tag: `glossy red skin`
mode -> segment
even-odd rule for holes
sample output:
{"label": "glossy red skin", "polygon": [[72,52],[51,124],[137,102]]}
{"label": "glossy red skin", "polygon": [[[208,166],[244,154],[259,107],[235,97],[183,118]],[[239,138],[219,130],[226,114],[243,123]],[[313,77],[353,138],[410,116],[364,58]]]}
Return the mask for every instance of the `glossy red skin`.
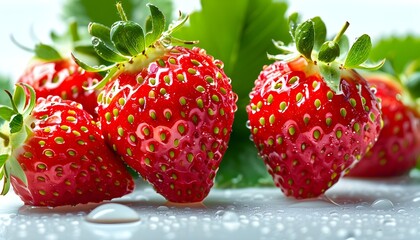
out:
{"label": "glossy red skin", "polygon": [[401,100],[401,96],[405,94],[400,86],[392,78],[380,75],[366,76],[366,78],[371,86],[375,88],[377,97],[381,99],[382,113],[384,123],[384,127],[380,134],[376,143],[373,147],[359,163],[349,172],[348,176],[359,177],[387,177],[400,176],[408,173],[411,169],[415,167],[420,154],[420,114],[412,107],[407,105]]}
{"label": "glossy red skin", "polygon": [[[272,177],[276,186],[282,190],[284,194],[298,199],[316,197],[322,194],[337,182],[365,153],[374,142],[381,128],[381,120],[378,102],[363,78],[354,71],[341,70],[341,85],[343,93],[339,95],[332,95],[330,100],[327,92],[331,90],[321,78],[317,66],[309,63],[304,58],[299,58],[290,62],[277,61],[263,69],[255,83],[255,87],[250,94],[250,103],[247,107],[252,138]],[[300,77],[295,83],[289,85],[289,80],[294,76]],[[280,105],[283,101],[287,103],[287,107],[281,110]],[[283,82],[282,87],[275,89],[276,82]],[[355,133],[355,123],[359,123],[359,132]],[[302,93],[301,101],[297,101],[298,93]],[[352,106],[349,99],[354,99],[356,104]],[[265,123],[261,124],[261,117],[265,118]],[[331,124],[327,124],[327,118],[331,118]],[[366,101],[365,105],[362,104],[362,96]],[[342,107],[347,112],[342,116]],[[317,130],[320,134],[317,140],[316,136]],[[269,120],[272,113],[275,119]],[[316,99],[320,101],[317,108]],[[356,86],[360,85],[360,91]],[[274,97],[270,100],[270,94]],[[341,129],[341,135],[337,133]],[[305,123],[307,116],[309,120]],[[314,81],[319,83],[314,85]]]}
{"label": "glossy red skin", "polygon": [[[222,63],[208,55],[202,50],[196,48],[192,50],[181,47],[176,48],[167,52],[158,60],[150,63],[148,67],[133,73],[123,73],[114,81],[109,83],[102,92],[103,100],[98,109],[103,132],[108,142],[127,163],[153,185],[156,191],[165,197],[168,201],[182,203],[200,202],[207,196],[213,184],[216,173],[223,156],[227,148],[236,107],[237,96],[232,91],[229,79],[222,70]],[[203,100],[203,108],[198,108],[197,99]],[[184,76],[184,83],[177,79],[178,73]],[[205,90],[204,94],[197,90],[197,86],[202,86]],[[170,76],[170,84],[164,81],[164,76]],[[206,77],[212,77],[215,81],[211,83],[206,81]],[[143,133],[144,127],[149,129],[150,135]],[[195,157],[191,162],[187,159],[189,154]],[[184,126],[185,132],[179,131],[179,125]],[[192,60],[199,61],[199,66],[193,65]],[[145,80],[139,84],[136,80],[140,77]],[[185,97],[185,103],[181,104],[180,97]],[[188,69],[195,69],[196,73],[189,73]],[[139,103],[139,99],[145,99],[144,105]],[[212,100],[213,95],[217,95],[218,101]],[[157,113],[155,120],[151,116],[153,112]],[[170,63],[169,59],[175,59],[177,63]],[[150,83],[150,79],[155,79],[155,84]],[[221,88],[225,88],[225,93],[221,93]],[[213,115],[209,113],[209,109],[214,111]],[[172,115],[168,119],[165,113]],[[132,123],[128,120],[132,114]],[[120,98],[125,99],[121,105]],[[119,132],[118,127],[124,130]],[[162,132],[166,137],[161,137]],[[165,89],[162,95],[161,89]]]}
{"label": "glossy red skin", "polygon": [[26,83],[33,87],[36,93],[37,98],[41,97],[45,98],[50,95],[60,96],[62,99],[75,101],[82,104],[84,109],[95,117],[96,117],[97,97],[97,91],[93,90],[86,90],[82,87],[90,87],[100,80],[103,77],[97,73],[87,72],[81,68],[71,59],[64,59],[56,61],[37,61],[30,65],[28,67],[19,79],[18,82]]}
{"label": "glossy red skin", "polygon": [[[50,96],[46,99],[39,98],[36,106],[31,115],[34,119],[32,125],[33,135],[29,137],[22,147],[14,151],[15,156],[22,167],[28,182],[27,186],[19,179],[12,175],[11,182],[14,190],[26,205],[55,207],[66,205],[74,205],[107,200],[120,197],[133,191],[134,183],[124,164],[105,143],[99,128],[88,113],[81,109],[81,105],[75,102],[62,100],[57,96]],[[60,145],[55,139],[61,136],[65,141]],[[68,118],[76,117],[74,121],[68,120]],[[47,151],[51,151],[54,155],[49,155]]]}

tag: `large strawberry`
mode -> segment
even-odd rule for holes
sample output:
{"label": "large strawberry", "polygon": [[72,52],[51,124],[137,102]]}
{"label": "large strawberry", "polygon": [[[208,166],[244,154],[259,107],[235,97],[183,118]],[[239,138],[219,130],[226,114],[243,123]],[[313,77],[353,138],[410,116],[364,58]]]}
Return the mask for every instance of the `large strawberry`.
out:
{"label": "large strawberry", "polygon": [[[134,187],[134,182],[122,162],[106,145],[102,136],[100,130],[90,114],[83,110],[81,105],[73,101],[63,100],[57,96],[50,96],[46,98],[39,98],[35,104],[35,91],[31,88],[26,89],[21,85],[17,85],[14,96],[9,95],[12,100],[12,107],[0,106],[0,116],[6,121],[1,128],[0,135],[0,175],[4,184],[2,195],[7,193],[11,184],[24,203],[33,206],[46,206],[53,207],[65,205],[73,205],[91,202],[99,202],[122,196],[132,191]],[[30,92],[30,98],[26,100],[25,91]]]}
{"label": "large strawberry", "polygon": [[384,123],[384,127],[380,134],[376,143],[359,163],[349,172],[349,176],[360,177],[382,177],[399,176],[406,173],[416,166],[416,162],[420,155],[420,115],[417,105],[413,100],[409,91],[405,88],[401,82],[390,75],[377,73],[375,74],[370,74],[366,76],[367,81],[375,88],[377,97],[381,99],[382,113]]}
{"label": "large strawberry", "polygon": [[367,58],[369,49],[371,45],[369,36],[363,35],[354,43],[347,56],[341,52],[346,41],[339,41],[348,25],[348,22],[334,40],[325,42],[325,26],[321,19],[317,17],[306,21],[291,30],[295,45],[285,46],[278,42],[274,42],[285,54],[272,56],[276,61],[270,65],[264,67],[258,78],[250,95],[250,103],[247,107],[252,138],[275,183],[285,194],[299,199],[319,196],[336,183],[366,152],[374,143],[381,129],[381,117],[379,103],[366,81],[353,69],[357,67],[370,67],[362,64]]}
{"label": "large strawberry", "polygon": [[[70,56],[70,51],[67,51],[63,54],[56,49],[60,44],[54,43],[58,46],[54,46],[38,43],[33,50],[22,46],[21,47],[31,51],[36,54],[19,78],[17,82],[25,83],[33,87],[35,90],[37,97],[41,97],[45,98],[50,95],[60,96],[63,100],[72,100],[82,104],[84,109],[94,116],[96,116],[97,98],[97,91],[91,89],[87,91],[87,88],[92,86],[102,79],[101,75],[97,73],[88,72],[77,65]],[[71,23],[69,32],[74,33],[72,45],[75,45],[78,39],[76,31],[78,27]],[[74,49],[85,49],[81,47],[73,46]]]}
{"label": "large strawberry", "polygon": [[197,48],[190,49],[172,44],[180,41],[171,37],[170,33],[182,25],[188,18],[184,18],[164,32],[165,20],[159,9],[150,4],[151,17],[145,34],[139,24],[127,20],[120,4],[117,4],[122,20],[115,23],[109,28],[93,22],[89,29],[93,37],[93,44],[99,55],[103,56],[106,60],[116,62],[113,66],[93,68],[78,62],[87,69],[99,71],[108,69],[108,73],[98,87],[105,85],[99,97],[99,106],[98,111],[103,132],[107,141],[124,160],[154,186],[155,190],[171,202],[200,202],[207,196],[213,184],[218,167],[227,148],[236,107],[236,96],[232,91],[230,80],[223,71],[223,63],[206,54],[205,50]]}

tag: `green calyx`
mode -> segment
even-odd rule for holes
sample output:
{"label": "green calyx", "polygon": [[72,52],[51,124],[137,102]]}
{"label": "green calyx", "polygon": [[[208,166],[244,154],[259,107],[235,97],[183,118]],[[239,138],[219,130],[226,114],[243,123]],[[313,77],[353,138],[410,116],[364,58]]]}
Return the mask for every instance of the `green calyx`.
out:
{"label": "green calyx", "polygon": [[165,31],[165,17],[161,11],[154,5],[148,4],[151,14],[148,18],[144,27],[135,22],[128,20],[120,2],[116,6],[120,16],[121,20],[116,22],[109,27],[99,23],[90,23],[88,28],[89,32],[92,36],[92,42],[95,52],[102,58],[110,64],[107,65],[91,66],[78,59],[75,55],[71,55],[80,66],[88,71],[95,72],[100,72],[107,71],[105,77],[96,85],[91,88],[99,89],[116,76],[125,71],[137,70],[158,57],[174,42],[178,42],[186,44],[194,44],[197,42],[191,41],[185,41],[172,37],[171,34],[178,29],[187,21],[188,17],[180,15],[179,20],[169,26],[169,30]]}
{"label": "green calyx", "polygon": [[[7,91],[6,92],[10,99],[11,106],[0,105],[0,118],[5,121],[0,128],[0,145],[2,145],[0,149],[0,177],[3,181],[3,187],[0,193],[1,195],[5,195],[10,190],[10,175],[12,175],[19,179],[25,184],[27,184],[27,180],[22,168],[15,157],[13,153],[23,145],[26,140],[32,133],[30,125],[31,120],[30,115],[36,104],[36,97],[33,88],[25,84],[17,84],[13,95]],[[29,91],[29,100],[26,96],[26,91]]]}
{"label": "green calyx", "polygon": [[384,64],[384,60],[374,64],[366,64],[372,46],[370,37],[366,34],[361,35],[350,48],[348,39],[344,34],[350,24],[347,21],[333,40],[326,41],[326,28],[325,24],[319,16],[308,20],[302,23],[298,24],[298,14],[292,14],[289,18],[290,33],[294,41],[291,45],[286,46],[281,42],[274,42],[275,46],[283,52],[278,55],[267,55],[270,59],[287,61],[291,61],[300,57],[304,57],[308,62],[312,62],[319,67],[320,72],[328,86],[337,94],[342,93],[340,88],[341,74],[341,69],[354,69],[377,70]]}

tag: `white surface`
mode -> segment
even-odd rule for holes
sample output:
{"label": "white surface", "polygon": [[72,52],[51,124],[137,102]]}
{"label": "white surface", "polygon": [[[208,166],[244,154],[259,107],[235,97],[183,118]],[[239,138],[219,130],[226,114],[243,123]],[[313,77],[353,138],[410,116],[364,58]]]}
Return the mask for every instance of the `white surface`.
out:
{"label": "white surface", "polygon": [[[34,208],[23,206],[19,199],[13,194],[0,198],[0,239],[21,239],[44,240],[63,239],[67,240],[116,239],[237,239],[279,239],[314,240],[318,239],[347,240],[363,239],[420,240],[420,177],[414,178],[398,178],[385,181],[344,179],[327,192],[326,197],[317,199],[298,201],[287,198],[276,188],[254,188],[230,190],[213,189],[202,204],[176,206],[169,204],[149,186],[143,185],[130,195],[113,201],[137,212],[140,220],[132,223],[104,224],[86,222],[87,215],[97,207],[106,208],[106,204],[92,204],[73,207],[61,207],[53,209],[43,208]],[[120,212],[120,218],[125,219],[124,214]],[[128,215],[133,216],[129,210]]]}

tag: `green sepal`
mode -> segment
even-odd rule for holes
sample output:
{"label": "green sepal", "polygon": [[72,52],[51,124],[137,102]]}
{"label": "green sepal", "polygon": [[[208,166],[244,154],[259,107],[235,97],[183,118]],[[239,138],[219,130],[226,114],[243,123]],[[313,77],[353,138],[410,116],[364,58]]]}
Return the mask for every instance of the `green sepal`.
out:
{"label": "green sepal", "polygon": [[17,85],[14,91],[13,95],[12,106],[16,112],[24,111],[23,110],[26,104],[26,94],[24,88],[19,85]]}
{"label": "green sepal", "polygon": [[333,41],[328,41],[321,45],[318,55],[318,60],[327,63],[334,61],[340,54],[340,49],[339,44]]}
{"label": "green sepal", "polygon": [[335,62],[329,63],[319,62],[318,64],[320,72],[323,77],[325,82],[330,89],[337,94],[341,94],[342,93],[341,84],[341,74],[339,66],[339,64]]}
{"label": "green sepal", "polygon": [[15,111],[11,108],[7,106],[0,106],[0,118],[6,121],[10,121],[11,117],[15,114],[16,114],[16,111]]}
{"label": "green sepal", "polygon": [[106,44],[110,47],[114,46],[113,45],[110,37],[110,33],[111,29],[109,27],[99,23],[91,22],[88,26],[88,31],[91,36],[99,38]]}
{"label": "green sepal", "polygon": [[116,65],[117,64],[107,65],[109,66],[102,65],[96,66],[92,66],[86,63],[80,59],[78,58],[72,53],[71,55],[73,60],[82,68],[90,72],[101,72],[106,71],[115,67]]}
{"label": "green sepal", "polygon": [[315,34],[315,43],[314,47],[316,50],[320,49],[326,40],[327,33],[327,29],[325,24],[322,19],[318,16],[311,19],[313,21]]}
{"label": "green sepal", "polygon": [[343,34],[338,42],[340,50],[340,54],[339,58],[344,60],[348,52],[350,47],[350,43],[348,38],[347,35],[345,35]]}
{"label": "green sepal", "polygon": [[270,60],[279,60],[288,62],[296,59],[300,57],[300,54],[298,53],[288,53],[284,54],[279,54],[275,55],[267,54],[267,58]]}
{"label": "green sepal", "polygon": [[103,78],[103,79],[96,84],[92,86],[87,88],[88,87],[82,87],[88,90],[92,90],[97,89],[97,90],[101,89],[111,80],[118,75],[118,68],[114,66],[115,67],[110,68],[106,75]]}
{"label": "green sepal", "polygon": [[344,63],[344,67],[349,68],[355,68],[362,64],[363,63],[368,59],[370,51],[372,47],[371,41],[370,37],[366,34],[361,35],[352,46],[349,51]]}
{"label": "green sepal", "polygon": [[51,46],[44,44],[40,43],[35,45],[34,52],[36,57],[46,61],[57,61],[62,59],[62,57],[58,51]]}
{"label": "green sepal", "polygon": [[9,166],[11,171],[10,170],[10,174],[13,174],[13,176],[21,180],[24,185],[27,186],[28,184],[27,178],[25,173],[24,173],[23,169],[16,158],[14,156],[10,156],[7,162],[6,161],[6,166]]}
{"label": "green sepal", "polygon": [[10,133],[13,134],[14,134],[22,130],[23,124],[23,118],[22,114],[14,114],[16,115],[12,116],[11,121],[9,123]]}
{"label": "green sepal", "polygon": [[160,38],[165,29],[165,17],[161,11],[155,6],[150,3],[146,5],[150,8],[151,16],[146,23],[146,35],[145,39],[146,39],[145,43],[146,47],[150,46],[152,44]]}
{"label": "green sepal", "polygon": [[108,62],[123,62],[128,60],[128,58],[119,54],[105,44],[101,39],[96,37],[92,37],[92,42],[94,49],[98,55]]}
{"label": "green sepal", "polygon": [[0,195],[5,195],[9,192],[10,188],[10,178],[9,171],[10,173],[10,168],[7,163],[5,163],[0,173],[1,177],[0,179],[3,179],[3,183],[2,190],[1,189]]}
{"label": "green sepal", "polygon": [[354,68],[358,69],[367,70],[375,71],[380,69],[385,64],[386,60],[384,59],[381,60],[381,61],[374,63],[363,63],[356,67]]}
{"label": "green sepal", "polygon": [[113,24],[111,28],[111,40],[116,48],[122,55],[129,56],[134,56],[144,51],[145,49],[145,38],[143,28],[138,24],[132,21],[118,21]]}
{"label": "green sepal", "polygon": [[295,37],[296,47],[299,52],[309,60],[311,60],[312,56],[312,52],[315,42],[315,35],[314,24],[312,20],[307,20],[298,26],[295,32]]}
{"label": "green sepal", "polygon": [[[9,157],[9,155],[7,154],[4,154],[0,155],[0,168],[2,168],[6,162]],[[1,180],[1,176],[0,178]]]}

